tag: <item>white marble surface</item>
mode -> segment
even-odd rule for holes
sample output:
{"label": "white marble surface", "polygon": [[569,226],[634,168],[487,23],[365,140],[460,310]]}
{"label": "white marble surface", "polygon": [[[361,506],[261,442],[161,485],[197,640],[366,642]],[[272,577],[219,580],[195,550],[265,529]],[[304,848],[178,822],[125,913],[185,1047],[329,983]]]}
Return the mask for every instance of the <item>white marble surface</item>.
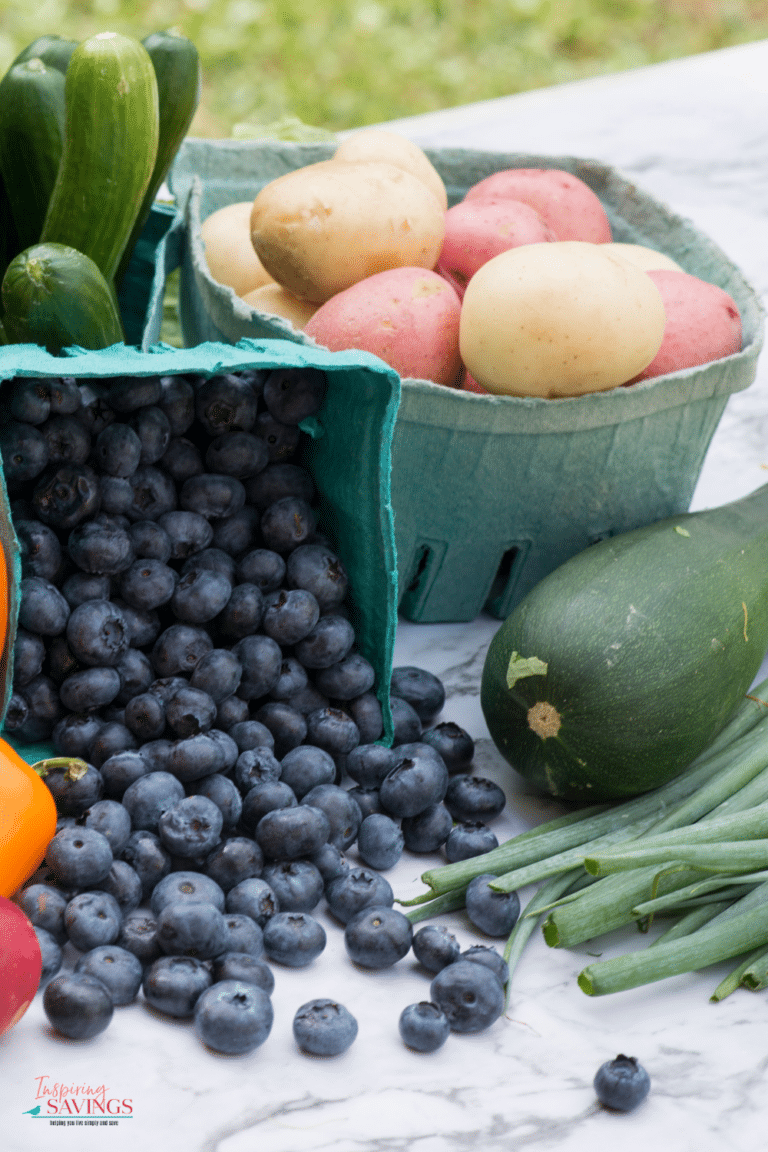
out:
{"label": "white marble surface", "polygon": [[[199,1046],[188,1024],[163,1021],[139,1003],[117,1010],[110,1028],[89,1044],[58,1040],[47,1027],[39,1001],[0,1043],[0,1146],[6,1152],[146,1148],[175,1152],[481,1152],[538,1149],[562,1152],[645,1152],[652,1145],[673,1152],[763,1152],[768,1009],[765,996],[741,992],[714,1006],[707,998],[728,966],[603,999],[587,998],[575,983],[592,950],[610,956],[639,944],[634,928],[571,951],[549,950],[536,935],[516,974],[508,1014],[478,1036],[451,1036],[439,1053],[421,1057],[403,1047],[396,1032],[400,1008],[428,995],[428,980],[409,958],[377,975],[358,970],[346,959],[340,930],[327,918],[328,948],[310,969],[277,971],[274,1029],[264,1046],[246,1058],[218,1058]],[[768,41],[667,65],[402,121],[393,125],[423,144],[592,156],[613,163],[715,238],[764,295],[768,290]],[[505,782],[509,811],[496,825],[500,839],[540,820],[554,809],[512,783],[489,744],[477,697],[484,653],[498,623],[482,617],[471,625],[424,626],[402,623],[395,661],[428,667],[442,676],[450,694],[443,716],[462,725],[478,740],[478,770]],[[731,399],[705,463],[693,506],[704,508],[747,493],[768,479],[768,368],[763,360],[755,385]],[[315,995],[330,995],[346,1003],[359,1019],[360,1036],[346,1055],[328,1061],[299,1055],[289,1027],[296,1007]],[[110,1126],[56,1126],[30,1116],[39,1083],[77,1088],[104,1086],[107,1099],[130,1099],[133,1116]],[[608,1114],[596,1105],[591,1085],[597,1066],[620,1051],[640,1057],[652,1077],[652,1094],[635,1113]],[[397,895],[405,898],[420,890],[418,878],[426,863],[410,857],[390,875]],[[464,947],[478,939],[462,915],[447,917]]]}

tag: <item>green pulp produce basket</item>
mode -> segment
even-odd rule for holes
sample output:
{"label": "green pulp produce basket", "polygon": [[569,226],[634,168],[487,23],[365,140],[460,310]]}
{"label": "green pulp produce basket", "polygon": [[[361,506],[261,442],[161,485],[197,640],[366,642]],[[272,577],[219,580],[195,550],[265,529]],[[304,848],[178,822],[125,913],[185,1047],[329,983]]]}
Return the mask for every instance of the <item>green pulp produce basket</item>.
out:
{"label": "green pulp produce basket", "polygon": [[[96,352],[72,349],[59,358],[34,345],[11,345],[0,349],[0,393],[5,393],[13,379],[73,377],[98,393],[102,382],[139,377],[177,375],[201,379],[238,370],[311,367],[324,371],[328,383],[320,413],[301,424],[303,448],[300,460],[313,476],[318,495],[317,508],[318,528],[331,542],[347,570],[350,584],[347,604],[355,632],[357,648],[373,665],[376,675],[375,690],[382,705],[386,740],[392,736],[389,690],[396,625],[396,571],[390,489],[390,445],[400,391],[398,375],[373,356],[363,352],[335,353],[270,338],[262,341],[243,341],[237,346],[208,342],[186,351],[155,343],[146,351],[121,344]],[[0,719],[5,716],[11,692],[13,654],[18,618],[21,572],[20,546],[13,528],[4,474],[0,471],[0,542],[4,549],[9,581],[10,620],[5,646],[0,658]],[[54,753],[50,746],[22,746],[10,738],[30,764]]]}
{"label": "green pulp produce basket", "polygon": [[[722,287],[736,299],[743,322],[743,350],[718,362],[601,394],[558,400],[477,395],[405,378],[392,446],[392,488],[401,612],[412,621],[470,621],[484,608],[501,619],[546,574],[594,541],[687,510],[709,444],[730,395],[752,383],[763,338],[763,309],[757,294],[719,248],[688,222],[601,162],[565,157],[444,150],[426,152],[446,183],[450,204],[460,201],[474,182],[509,167],[563,168],[578,175],[598,194],[609,216],[615,240],[648,245],[672,256],[685,270]],[[335,145],[187,140],[178,155],[169,181],[185,219],[182,247],[180,310],[185,343],[276,336],[308,345],[313,342],[279,318],[256,312],[209,275],[200,233],[201,220],[225,204],[252,199],[265,183],[295,168],[331,157]]]}

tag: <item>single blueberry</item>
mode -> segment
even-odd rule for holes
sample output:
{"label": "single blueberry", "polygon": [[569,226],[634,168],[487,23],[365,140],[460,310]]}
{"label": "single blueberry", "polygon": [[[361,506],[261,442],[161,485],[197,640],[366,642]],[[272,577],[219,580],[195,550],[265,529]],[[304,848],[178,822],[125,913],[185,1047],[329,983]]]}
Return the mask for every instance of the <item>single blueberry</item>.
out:
{"label": "single blueberry", "polygon": [[490,872],[473,877],[468,886],[465,895],[465,905],[468,916],[473,925],[490,936],[506,937],[515,925],[520,913],[520,902],[516,892],[495,892],[490,885],[496,876]]}
{"label": "single blueberry", "polygon": [[[152,912],[157,916],[167,906],[184,902],[211,904],[221,912],[225,907],[225,894],[215,881],[199,872],[181,870],[172,872],[159,881],[152,892],[150,901]],[[237,912],[241,909],[231,909]]]}
{"label": "single blueberry", "polygon": [[227,934],[223,955],[234,953],[246,954],[253,959],[262,958],[264,953],[262,929],[251,917],[243,913],[229,913],[225,914]]}
{"label": "single blueberry", "polygon": [[360,741],[360,734],[356,724],[347,713],[340,708],[327,706],[314,710],[307,715],[307,738],[310,743],[324,750],[332,757],[340,757],[349,753]]}
{"label": "single blueberry", "polygon": [[70,608],[65,598],[55,585],[39,576],[27,576],[20,581],[19,624],[27,631],[37,635],[50,637],[60,635],[65,631],[70,614]]}
{"label": "single blueberry", "polygon": [[[275,984],[274,974],[268,963],[249,952],[232,950],[222,954],[213,961],[212,970],[214,983],[225,980],[238,980],[253,984],[262,989],[267,995],[271,995]],[[252,927],[257,927],[250,921]],[[242,919],[248,920],[246,916]]]}
{"label": "single blueberry", "polygon": [[456,775],[450,780],[445,797],[445,804],[456,822],[470,822],[477,821],[485,823],[499,815],[505,806],[506,798],[502,788],[492,780],[482,777],[466,775]]}
{"label": "single blueberry", "polygon": [[504,1010],[504,993],[502,985],[494,973],[484,965],[460,959],[442,968],[434,977],[430,986],[430,998],[445,1014],[453,1031],[464,1033],[474,1033],[483,1030],[500,1017]]}
{"label": "single blueberry", "polygon": [[395,747],[420,741],[422,728],[422,723],[412,705],[403,699],[394,695],[390,695],[390,706],[394,730],[393,745]]}
{"label": "single blueberry", "polygon": [[275,915],[278,910],[278,903],[276,895],[266,881],[259,878],[255,877],[245,879],[230,889],[226,896],[226,913],[241,913],[248,916],[263,928],[271,917]]}
{"label": "single blueberry", "polygon": [[245,836],[235,836],[227,839],[214,848],[206,860],[205,873],[218,884],[225,893],[229,891],[243,880],[261,875],[263,864],[263,854],[255,841]]}
{"label": "single blueberry", "polygon": [[450,1024],[444,1012],[434,1002],[423,1001],[406,1006],[399,1018],[399,1033],[406,1046],[418,1052],[432,1052],[437,1050],[444,1044],[450,1033]]}
{"label": "single blueberry", "polygon": [[224,916],[217,906],[208,902],[196,902],[190,899],[181,899],[165,905],[157,914],[157,938],[160,946],[166,954],[178,956],[192,956],[202,960],[210,959],[222,953],[226,943],[227,931]]}
{"label": "single blueberry", "polygon": [[113,943],[117,939],[122,921],[122,913],[116,900],[106,892],[91,890],[79,894],[70,900],[65,911],[64,921],[69,941],[81,952],[86,952],[95,947]]}
{"label": "single blueberry", "polygon": [[346,1007],[330,999],[316,999],[302,1005],[296,1012],[293,1022],[293,1032],[295,1040],[302,1051],[314,1056],[336,1056],[346,1051],[356,1039],[359,1024]]}
{"label": "single blueberry", "polygon": [[134,868],[122,859],[116,859],[113,863],[109,873],[96,887],[100,891],[106,892],[116,900],[123,916],[139,907],[143,898],[143,888],[142,879]]}
{"label": "single blueberry", "polygon": [[630,1111],[639,1105],[646,1097],[650,1090],[650,1078],[647,1072],[639,1063],[636,1057],[628,1057],[620,1053],[616,1058],[601,1065],[594,1079],[594,1088],[599,1101],[606,1107],[622,1111]]}
{"label": "single blueberry", "polygon": [[274,462],[268,464],[262,471],[247,481],[246,488],[248,499],[257,509],[263,510],[276,501],[287,496],[296,496],[311,504],[315,496],[315,487],[311,474],[304,468],[291,462]]}
{"label": "single blueberry", "polygon": [[394,902],[394,894],[390,884],[382,875],[365,868],[350,868],[346,872],[326,884],[326,896],[329,908],[336,919],[345,925],[360,912],[370,907],[391,907]]}
{"label": "single blueberry", "polygon": [[60,945],[66,941],[66,929],[64,923],[64,914],[68,900],[64,893],[51,885],[43,883],[32,883],[23,889],[17,899],[19,906],[33,925],[49,932]]}
{"label": "single blueberry", "polygon": [[157,830],[162,844],[172,855],[183,856],[196,856],[202,853],[208,853],[218,844],[223,824],[223,815],[219,808],[213,801],[202,795],[192,795],[182,799],[162,813],[158,821]]}
{"label": "single blueberry", "polygon": [[470,771],[475,749],[474,742],[468,733],[458,725],[452,722],[444,722],[426,730],[422,733],[421,740],[435,748],[445,762],[450,774]]}
{"label": "single blueberry", "polygon": [[141,880],[143,897],[148,898],[158,883],[171,872],[171,856],[163,847],[156,833],[146,830],[138,830],[133,832],[123,852],[122,858],[135,870]]}
{"label": "single blueberry", "polygon": [[460,946],[455,936],[444,925],[427,925],[415,931],[412,942],[412,949],[419,963],[430,972],[436,973],[459,958],[460,952]]}
{"label": "single blueberry", "polygon": [[255,719],[269,729],[274,739],[274,752],[277,758],[282,758],[289,752],[303,743],[307,735],[307,724],[302,714],[285,702],[271,700],[260,707],[255,714]]}
{"label": "single blueberry", "polygon": [[289,786],[300,801],[311,790],[318,785],[333,783],[336,773],[336,767],[332,756],[321,748],[311,744],[303,744],[283,754],[281,762],[280,779]]}
{"label": "single blueberry", "polygon": [[102,1032],[110,1023],[114,1010],[110,995],[103,983],[88,973],[69,972],[58,975],[47,984],[43,996],[43,1007],[48,1020],[56,1031],[70,1039],[90,1039]]}
{"label": "single blueberry", "polygon": [[262,877],[272,888],[278,900],[281,911],[288,912],[311,912],[316,907],[324,893],[324,881],[318,868],[309,861],[304,859],[268,864],[264,867]]}
{"label": "single blueberry", "polygon": [[413,932],[411,923],[407,916],[389,906],[378,907],[374,906],[364,909],[346,923],[344,935],[345,947],[350,958],[357,964],[366,968],[379,969],[391,967],[406,955],[411,947]]}
{"label": "single blueberry", "polygon": [[165,772],[151,772],[138,778],[126,788],[122,798],[122,803],[128,812],[134,830],[146,830],[156,832],[161,815],[184,798],[184,787],[173,774]]}
{"label": "single blueberry", "polygon": [[442,801],[428,807],[417,815],[404,818],[401,823],[406,849],[416,853],[429,853],[437,851],[447,840],[453,828],[453,819]]}
{"label": "single blueberry", "polygon": [[382,782],[379,791],[383,808],[392,815],[400,817],[412,817],[444,799],[449,780],[448,773],[444,763],[436,752],[428,745],[415,742],[399,746],[394,766]]}
{"label": "single blueberry", "polygon": [[494,947],[482,945],[474,945],[461,952],[461,959],[483,964],[495,973],[502,985],[507,983],[509,976],[509,968],[502,955]]}
{"label": "single blueberry", "polygon": [[325,813],[330,826],[328,841],[343,851],[350,847],[358,836],[362,821],[362,813],[354,797],[346,789],[331,783],[316,785],[299,800],[302,805],[311,805]]}
{"label": "single blueberry", "polygon": [[61,969],[63,958],[63,951],[61,945],[51,932],[36,925],[34,929],[41,955],[40,987],[57,974]]}
{"label": "single blueberry", "polygon": [[74,826],[65,828],[55,834],[48,845],[44,861],[59,884],[68,889],[82,889],[98,883],[106,877],[112,865],[113,856],[109,841],[99,832],[92,829]]}
{"label": "single blueberry", "polygon": [[82,816],[80,822],[86,826],[102,833],[108,840],[114,856],[119,856],[125,848],[132,830],[130,815],[123,805],[113,799],[102,799],[90,806]]}
{"label": "single blueberry", "polygon": [[254,837],[267,858],[276,861],[297,859],[310,856],[319,850],[330,838],[330,824],[324,812],[309,805],[299,805],[270,811],[263,816],[256,827]]}
{"label": "single blueberry", "polygon": [[188,790],[197,795],[206,797],[218,807],[222,816],[222,825],[223,831],[227,832],[236,827],[240,820],[242,812],[242,797],[234,781],[220,773],[215,773],[207,777],[191,783]]}
{"label": "single blueberry", "polygon": [[143,965],[135,954],[115,944],[92,948],[84,954],[76,963],[74,971],[86,973],[101,981],[107,990],[114,1006],[120,1006],[128,1004],[134,1001],[141,987],[143,975]]}
{"label": "single blueberry", "polygon": [[250,831],[254,830],[263,816],[268,812],[279,808],[295,807],[298,803],[296,796],[287,783],[277,779],[260,781],[247,790],[243,799],[241,819],[244,827]]}
{"label": "single blueberry", "polygon": [[372,814],[364,819],[360,825],[357,840],[357,849],[365,865],[380,871],[393,867],[401,858],[404,846],[404,836],[398,823],[385,814]]}
{"label": "single blueberry", "polygon": [[234,979],[225,979],[214,984],[203,992],[197,1001],[194,1013],[194,1029],[199,1038],[212,1050],[229,1055],[241,1055],[252,1051],[264,1043],[271,1030],[274,1013],[269,995],[261,988],[250,982]]}
{"label": "single blueberry", "polygon": [[463,822],[454,826],[444,844],[447,860],[452,863],[484,854],[498,847],[498,839],[491,829],[482,822]]}
{"label": "single blueberry", "polygon": [[313,593],[322,613],[328,613],[339,607],[345,598],[349,582],[347,572],[339,557],[324,545],[302,544],[291,551],[286,561],[286,575],[288,588],[303,588]]}
{"label": "single blueberry", "polygon": [[351,653],[335,664],[318,670],[315,676],[315,683],[319,690],[330,698],[344,701],[353,699],[369,691],[373,686],[375,679],[375,673],[371,664],[360,653]]}
{"label": "single blueberry", "polygon": [[127,914],[124,918],[116,944],[134,954],[143,966],[151,964],[161,956],[161,950],[157,940],[157,919],[143,908]]}
{"label": "single blueberry", "polygon": [[195,667],[190,678],[190,687],[204,691],[217,704],[236,692],[242,677],[242,667],[235,654],[225,648],[216,648],[205,654]]}
{"label": "single blueberry", "polygon": [[242,583],[255,584],[264,595],[279,589],[283,583],[286,573],[286,561],[277,552],[264,548],[257,548],[238,559],[236,570],[238,581]]}
{"label": "single blueberry", "polygon": [[305,967],[313,962],[324,950],[327,940],[326,932],[320,922],[306,912],[278,912],[269,919],[264,927],[264,946],[266,955],[271,960],[293,968]]}
{"label": "single blueberry", "polygon": [[361,787],[367,789],[374,789],[379,788],[384,778],[394,766],[397,759],[396,751],[379,744],[373,743],[363,744],[361,743],[348,753],[345,762],[345,769],[349,776]]}
{"label": "single blueberry", "polygon": [[423,723],[430,723],[443,708],[446,696],[444,686],[439,678],[427,670],[412,666],[399,666],[392,669],[391,684],[391,694],[406,700],[412,706]]}
{"label": "single blueberry", "polygon": [[212,984],[212,978],[207,966],[202,961],[190,956],[163,956],[151,964],[144,977],[142,988],[147,1003],[156,1010],[176,1018],[192,1017],[198,997]]}

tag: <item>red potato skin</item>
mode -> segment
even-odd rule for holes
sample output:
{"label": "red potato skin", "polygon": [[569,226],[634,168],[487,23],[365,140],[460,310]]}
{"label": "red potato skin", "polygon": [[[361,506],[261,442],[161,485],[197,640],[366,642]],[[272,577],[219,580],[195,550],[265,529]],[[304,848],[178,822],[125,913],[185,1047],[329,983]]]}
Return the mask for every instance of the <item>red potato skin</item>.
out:
{"label": "red potato skin", "polygon": [[742,339],[742,326],[738,308],[732,297],[719,287],[685,272],[654,270],[647,273],[659,290],[665,308],[666,320],[661,347],[653,360],[631,383],[711,362],[740,351]]}
{"label": "red potato skin", "polygon": [[461,384],[461,389],[472,393],[484,395],[491,395],[491,393],[476,381],[469,371],[465,369]]}
{"label": "red potato skin", "polygon": [[462,298],[468,282],[480,266],[503,251],[526,244],[556,241],[558,237],[533,207],[518,200],[464,200],[446,211],[446,225],[445,238],[436,270],[447,278]]}
{"label": "red potato skin", "polygon": [[395,369],[401,377],[423,379],[451,387],[457,386],[461,371],[458,343],[460,308],[459,298],[449,283],[435,272],[415,267],[404,267],[375,274],[337,294],[319,308],[305,326],[304,332],[318,343],[335,352],[355,348],[373,353]]}
{"label": "red potato skin", "polygon": [[612,238],[610,223],[600,200],[584,181],[567,171],[556,169],[521,169],[504,170],[493,174],[470,188],[465,197],[465,201],[517,199],[533,207],[555,233],[558,240],[578,240],[600,243],[610,242]]}
{"label": "red potato skin", "polygon": [[29,1007],[38,989],[42,967],[42,958],[36,935],[32,925],[20,908],[5,897],[0,897],[0,1036],[10,1030],[24,1014]]}

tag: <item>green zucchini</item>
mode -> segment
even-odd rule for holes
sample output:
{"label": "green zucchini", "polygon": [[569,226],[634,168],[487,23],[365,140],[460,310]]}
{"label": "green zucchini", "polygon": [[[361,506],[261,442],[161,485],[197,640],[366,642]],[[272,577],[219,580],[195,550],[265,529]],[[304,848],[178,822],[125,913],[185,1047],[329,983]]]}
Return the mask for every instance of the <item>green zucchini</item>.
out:
{"label": "green zucchini", "polygon": [[64,127],[64,75],[55,68],[48,67],[36,56],[11,67],[0,82],[0,167],[22,249],[39,240],[61,159]]}
{"label": "green zucchini", "polygon": [[145,48],[137,40],[115,33],[101,33],[81,43],[71,57],[65,80],[66,123],[62,158],[40,241],[61,243],[77,249],[92,258],[108,281],[113,281],[148,186],[157,155],[159,130],[157,84],[153,65]]}
{"label": "green zucchini", "polygon": [[109,347],[123,340],[121,321],[113,301],[113,291],[93,261],[76,249],[56,243],[34,245],[16,256],[7,268],[2,284],[3,319],[8,336],[14,343],[31,343],[43,345],[53,354],[59,354],[64,347],[75,346],[91,349]]}
{"label": "green zucchini", "polygon": [[0,281],[9,263],[21,251],[21,246],[13,219],[10,202],[2,175],[0,170]]}
{"label": "green zucchini", "polygon": [[172,31],[161,31],[146,37],[142,42],[152,60],[158,87],[159,111],[159,140],[156,161],[137,219],[126,247],[116,280],[119,284],[126,270],[132,251],[146,222],[157,194],[187,133],[199,104],[201,85],[201,74],[199,56],[195,45],[188,39]]}
{"label": "green zucchini", "polygon": [[18,54],[12,63],[11,67],[35,57],[40,59],[49,67],[55,68],[63,74],[67,69],[71,57],[79,41],[66,39],[54,34],[46,34],[37,38]]}
{"label": "green zucchini", "polygon": [[683,514],[601,542],[572,558],[540,582],[521,602],[496,633],[487,652],[481,683],[481,704],[492,739],[509,763],[522,775],[555,796],[588,803],[640,794],[672,778],[698,756],[722,729],[751,685],[768,648],[768,485],[748,497],[717,509]]}

